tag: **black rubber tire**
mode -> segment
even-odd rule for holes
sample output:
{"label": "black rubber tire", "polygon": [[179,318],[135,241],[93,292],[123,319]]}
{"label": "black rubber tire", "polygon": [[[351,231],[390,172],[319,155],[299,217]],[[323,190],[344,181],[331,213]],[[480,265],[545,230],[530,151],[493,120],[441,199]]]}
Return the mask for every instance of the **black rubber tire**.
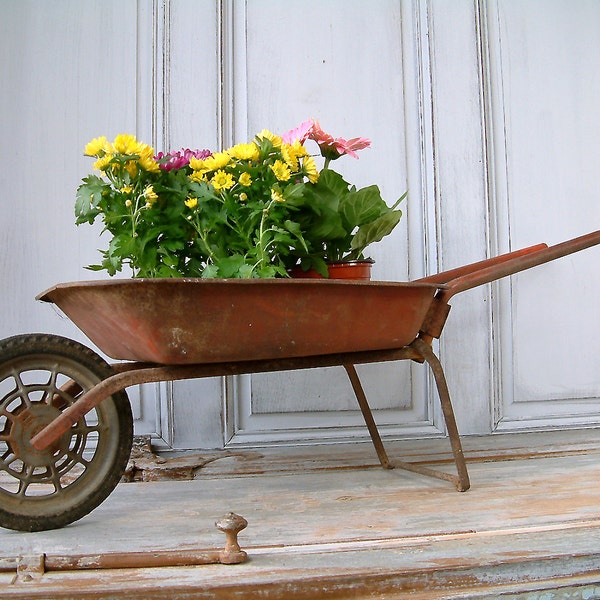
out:
{"label": "black rubber tire", "polygon": [[29,442],[33,435],[70,405],[84,392],[114,373],[112,368],[97,354],[82,344],[60,336],[43,334],[24,334],[0,340],[0,526],[18,531],[39,531],[60,528],[79,519],[92,511],[106,499],[121,479],[130,455],[133,436],[133,422],[131,408],[126,393],[121,391],[102,401],[46,450],[37,451]]}

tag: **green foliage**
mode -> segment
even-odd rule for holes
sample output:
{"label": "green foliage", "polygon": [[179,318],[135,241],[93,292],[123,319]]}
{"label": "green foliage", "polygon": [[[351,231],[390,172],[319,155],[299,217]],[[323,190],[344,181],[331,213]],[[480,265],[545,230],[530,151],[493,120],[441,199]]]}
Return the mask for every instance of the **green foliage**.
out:
{"label": "green foliage", "polygon": [[84,184],[79,187],[77,192],[75,210],[77,224],[86,223],[92,223],[100,211],[98,207],[102,199],[103,192],[110,193],[110,185],[95,175],[91,175],[83,180]]}
{"label": "green foliage", "polygon": [[402,196],[393,207],[389,207],[382,198],[378,185],[372,185],[358,190],[344,181],[340,174],[325,168],[321,173],[319,180],[306,194],[310,201],[305,205],[306,221],[301,218],[304,236],[308,249],[294,253],[300,260],[302,267],[307,269],[312,267],[322,274],[327,272],[326,263],[364,258],[364,252],[367,247],[390,234],[401,219],[402,213],[396,206],[407,196]]}
{"label": "green foliage", "polygon": [[78,188],[75,206],[76,224],[93,223],[98,217],[111,237],[100,264],[87,267],[93,270],[106,270],[111,277],[126,267],[131,267],[134,277],[192,277],[215,278],[286,277],[291,267],[299,264],[327,275],[327,262],[362,258],[367,247],[390,233],[400,220],[402,212],[395,207],[387,207],[376,184],[359,190],[346,182],[340,174],[326,167],[319,173],[313,160],[301,143],[287,144],[269,132],[263,132],[250,144],[241,144],[220,153],[172,153],[161,159],[153,157],[153,149],[126,135],[117,136],[113,145],[104,138],[93,140],[86,148],[86,154],[97,157],[96,166],[104,177],[89,174]]}

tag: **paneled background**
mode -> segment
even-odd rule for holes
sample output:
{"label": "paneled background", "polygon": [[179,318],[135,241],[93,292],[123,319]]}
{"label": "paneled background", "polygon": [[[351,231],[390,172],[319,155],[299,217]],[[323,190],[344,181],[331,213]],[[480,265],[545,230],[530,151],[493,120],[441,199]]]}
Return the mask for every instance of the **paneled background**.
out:
{"label": "paneled background", "polygon": [[[391,203],[408,188],[405,216],[399,230],[372,250],[376,279],[407,280],[543,241],[555,243],[599,228],[597,176],[600,147],[600,116],[595,105],[600,94],[600,4],[593,0],[327,0],[96,0],[0,1],[0,282],[0,337],[35,331],[54,332],[86,342],[74,326],[50,307],[35,302],[34,295],[57,282],[98,277],[82,267],[97,260],[99,230],[74,226],[73,205],[78,182],[91,170],[91,160],[82,156],[84,145],[95,136],[130,132],[161,149],[186,147],[215,149],[248,139],[265,127],[280,133],[312,116],[336,136],[369,136],[373,144],[357,161],[345,157],[335,166],[359,186],[377,182]],[[594,249],[456,297],[440,345],[461,432],[478,434],[519,429],[596,426],[600,419],[600,373],[598,249]],[[131,392],[139,433],[149,433],[166,448],[204,448],[235,444],[288,443],[365,438],[344,372],[330,370],[149,386]],[[423,366],[385,364],[362,368],[365,386],[386,437],[444,435],[429,377]]]}

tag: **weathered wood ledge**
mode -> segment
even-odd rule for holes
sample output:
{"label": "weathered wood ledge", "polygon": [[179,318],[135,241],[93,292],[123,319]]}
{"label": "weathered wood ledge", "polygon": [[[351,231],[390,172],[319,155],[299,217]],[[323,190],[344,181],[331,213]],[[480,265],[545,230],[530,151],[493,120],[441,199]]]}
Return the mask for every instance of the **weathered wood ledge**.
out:
{"label": "weathered wood ledge", "polygon": [[[464,438],[473,486],[467,493],[456,492],[450,484],[403,471],[378,469],[371,447],[361,444],[342,444],[328,447],[237,449],[205,464],[191,481],[164,481],[123,484],[94,512],[63,530],[26,534],[0,530],[0,557],[21,557],[35,566],[35,557],[118,552],[152,552],[177,549],[212,549],[223,545],[222,535],[214,527],[214,521],[229,510],[242,515],[250,522],[238,539],[251,558],[244,564],[97,570],[0,572],[0,593],[3,598],[228,598],[336,599],[347,598],[515,598],[589,599],[600,597],[600,447],[595,430]],[[454,467],[445,452],[445,440],[417,440],[390,443],[390,454],[413,452],[409,460],[438,461],[442,469]]]}

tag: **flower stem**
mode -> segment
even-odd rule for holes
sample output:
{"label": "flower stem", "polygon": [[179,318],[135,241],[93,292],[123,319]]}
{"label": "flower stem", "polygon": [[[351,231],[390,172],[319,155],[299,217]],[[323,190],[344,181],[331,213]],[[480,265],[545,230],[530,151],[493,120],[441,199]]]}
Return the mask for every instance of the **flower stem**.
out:
{"label": "flower stem", "polygon": [[266,251],[269,245],[267,242],[266,246],[264,242],[264,237],[267,232],[271,230],[271,228],[265,230],[266,219],[268,216],[270,209],[275,201],[271,200],[267,206],[267,207],[263,209],[259,228],[259,237],[258,241],[259,257],[259,264],[263,265],[269,262],[267,259],[268,257]]}

